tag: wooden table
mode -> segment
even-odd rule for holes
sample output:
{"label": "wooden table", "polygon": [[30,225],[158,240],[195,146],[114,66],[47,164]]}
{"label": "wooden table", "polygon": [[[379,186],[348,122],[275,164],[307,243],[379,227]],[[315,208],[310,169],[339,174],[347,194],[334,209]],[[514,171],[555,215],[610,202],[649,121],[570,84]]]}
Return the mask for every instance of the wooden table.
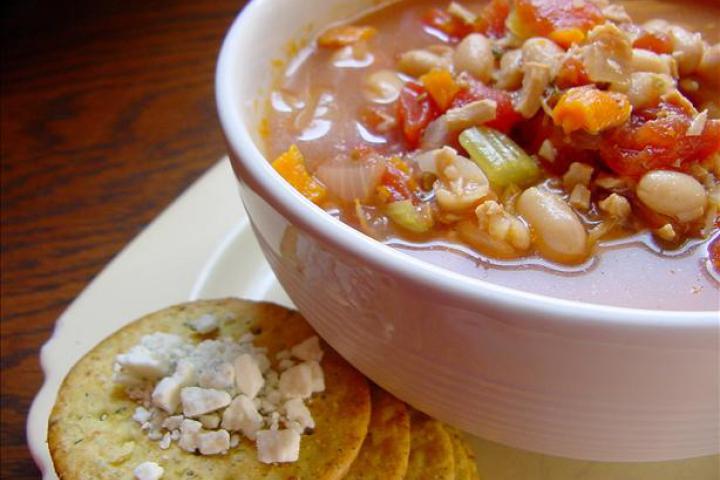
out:
{"label": "wooden table", "polygon": [[38,360],[39,349],[51,334],[55,320],[103,266],[174,198],[225,152],[214,103],[213,80],[216,57],[223,35],[244,1],[77,0],[70,2],[12,0],[3,4],[2,33],[3,39],[1,131],[2,165],[2,248],[1,361],[2,417],[0,478],[25,479],[40,477],[26,446],[25,424],[29,406],[43,379]]}

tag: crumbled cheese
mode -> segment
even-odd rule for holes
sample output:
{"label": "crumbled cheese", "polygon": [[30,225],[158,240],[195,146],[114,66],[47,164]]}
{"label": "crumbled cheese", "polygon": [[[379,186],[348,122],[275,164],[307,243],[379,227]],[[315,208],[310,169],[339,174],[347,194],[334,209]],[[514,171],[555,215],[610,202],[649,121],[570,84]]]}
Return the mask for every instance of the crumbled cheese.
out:
{"label": "crumbled cheese", "polygon": [[197,449],[197,438],[202,429],[202,424],[196,420],[184,419],[180,430],[181,434],[178,443],[179,448],[192,453]]}
{"label": "crumbled cheese", "polygon": [[228,408],[224,411],[221,426],[224,429],[231,431],[240,431],[249,439],[254,440],[256,432],[262,427],[263,419],[252,400],[245,395],[241,394],[234,399]]}
{"label": "crumbled cheese", "polygon": [[607,190],[621,190],[627,188],[627,184],[625,180],[621,178],[605,174],[599,174],[594,183],[596,185]]}
{"label": "crumbled cheese", "polygon": [[199,416],[197,421],[200,421],[204,428],[209,429],[215,429],[219,426],[220,422],[220,417],[216,414],[208,414]]}
{"label": "crumbled cheese", "polygon": [[299,397],[304,399],[310,397],[313,392],[313,373],[308,361],[285,370],[281,375],[279,382],[279,390],[281,394],[287,398]]}
{"label": "crumbled cheese", "polygon": [[254,398],[263,386],[264,380],[262,373],[254,357],[249,354],[242,354],[235,359],[234,363],[236,388],[239,392],[246,395],[250,398]]}
{"label": "crumbled cheese", "polygon": [[192,347],[187,344],[177,335],[158,332],[151,335],[144,336],[139,344],[130,349],[127,353],[121,354],[116,357],[115,382],[127,385],[140,385],[146,380],[153,380],[164,376],[170,373],[176,360],[187,354]]}
{"label": "crumbled cheese", "polygon": [[[126,395],[140,403],[132,417],[151,441],[157,441],[159,449],[166,450],[175,442],[184,451],[210,455],[223,454],[240,443],[240,434],[262,446],[264,459],[274,462],[294,461],[298,455],[301,435],[314,428],[315,422],[303,400],[325,389],[324,374],[319,362],[323,356],[319,338],[314,336],[276,355],[279,364],[274,370],[267,356],[267,349],[253,346],[253,334],[246,334],[238,340],[223,337],[189,345],[176,335],[160,333],[146,336],[126,353],[117,357],[114,367],[114,381],[125,386]],[[268,433],[261,441],[256,437],[263,427]]]}
{"label": "crumbled cheese", "polygon": [[256,445],[258,452],[258,460],[263,463],[280,463],[297,461],[299,457],[300,440],[300,436],[297,432],[287,429],[285,430],[262,430],[257,433]]}
{"label": "crumbled cheese", "polygon": [[134,469],[133,474],[136,480],[159,480],[163,476],[164,470],[161,466],[154,462],[148,462],[144,462],[139,465]]}
{"label": "crumbled cheese", "polygon": [[303,361],[314,361],[318,362],[322,360],[323,355],[323,351],[320,345],[319,338],[318,336],[313,336],[292,347],[290,351],[291,355]]}
{"label": "crumbled cheese", "polygon": [[207,369],[198,377],[198,383],[199,387],[208,388],[230,390],[235,386],[235,369],[231,363],[227,362],[222,362],[213,369]]}
{"label": "crumbled cheese", "polygon": [[178,362],[176,370],[171,376],[163,378],[155,387],[152,393],[152,404],[170,414],[174,413],[177,409],[180,403],[180,392],[183,387],[191,385],[195,378],[193,365],[188,361],[184,359]]}
{"label": "crumbled cheese", "polygon": [[314,420],[309,410],[302,400],[297,398],[286,401],[283,407],[286,417],[289,421],[298,423],[303,431],[306,429],[312,429],[316,426]]}
{"label": "crumbled cheese", "polygon": [[181,415],[173,415],[175,416],[170,416],[164,419],[163,424],[162,422],[162,427],[169,431],[178,430],[181,428],[184,417]]}
{"label": "crumbled cheese", "polygon": [[138,406],[135,411],[132,418],[141,425],[147,422],[151,418],[152,414],[149,410],[141,406]]}
{"label": "crumbled cheese", "polygon": [[306,362],[309,366],[311,371],[312,385],[312,392],[315,393],[323,392],[325,389],[324,373],[318,361],[309,361],[311,362]]}
{"label": "crumbled cheese", "polygon": [[172,438],[170,433],[166,432],[161,439],[158,444],[159,447],[164,450],[169,448],[172,442]]}
{"label": "crumbled cheese", "polygon": [[219,326],[217,316],[209,314],[205,314],[189,322],[191,328],[198,333],[203,334],[207,334],[217,330]]}
{"label": "crumbled cheese", "polygon": [[200,415],[212,412],[224,407],[230,404],[232,399],[230,395],[225,391],[213,389],[207,389],[199,387],[186,387],[181,390],[181,398],[183,413],[186,417],[196,417]]}
{"label": "crumbled cheese", "polygon": [[214,455],[226,453],[230,446],[230,434],[225,430],[219,430],[199,434],[197,438],[197,444],[199,451],[202,455]]}

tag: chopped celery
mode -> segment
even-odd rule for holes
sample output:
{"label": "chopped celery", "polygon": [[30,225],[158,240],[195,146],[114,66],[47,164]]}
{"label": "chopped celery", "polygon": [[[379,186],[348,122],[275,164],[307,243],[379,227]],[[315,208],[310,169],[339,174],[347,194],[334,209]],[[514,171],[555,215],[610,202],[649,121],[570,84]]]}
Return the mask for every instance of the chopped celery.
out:
{"label": "chopped celery", "polygon": [[473,161],[484,171],[493,186],[504,187],[514,183],[518,185],[527,185],[537,178],[539,174],[538,164],[512,140],[504,134],[496,130],[485,127],[473,127],[462,132],[459,139],[461,144],[468,153]]}
{"label": "chopped celery", "polygon": [[386,206],[385,214],[396,224],[401,227],[412,232],[421,233],[428,231],[433,225],[433,218],[430,210],[425,204],[417,207],[409,200],[404,200],[391,203]]}

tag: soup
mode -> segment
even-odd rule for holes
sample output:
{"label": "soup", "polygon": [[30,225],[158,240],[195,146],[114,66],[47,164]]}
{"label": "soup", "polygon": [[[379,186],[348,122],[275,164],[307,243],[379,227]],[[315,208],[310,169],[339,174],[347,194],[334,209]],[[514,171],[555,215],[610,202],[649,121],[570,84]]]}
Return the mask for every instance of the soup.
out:
{"label": "soup", "polygon": [[615,5],[599,0],[494,0],[487,2],[404,1],[386,5],[344,25],[331,26],[293,60],[272,93],[266,127],[267,150],[276,170],[305,196],[342,221],[407,254],[472,277],[530,292],[600,304],[678,310],[717,310],[719,306],[720,104],[720,46],[717,42],[720,5],[698,1],[696,9],[685,3],[642,0]]}

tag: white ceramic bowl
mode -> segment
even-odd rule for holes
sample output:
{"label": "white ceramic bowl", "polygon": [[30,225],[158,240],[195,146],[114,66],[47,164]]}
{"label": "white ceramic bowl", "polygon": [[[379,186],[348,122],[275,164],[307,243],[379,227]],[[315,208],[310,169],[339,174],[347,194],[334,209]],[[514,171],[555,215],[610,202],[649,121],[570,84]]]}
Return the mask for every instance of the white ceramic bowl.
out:
{"label": "white ceramic bowl", "polygon": [[307,38],[327,23],[347,18],[379,2],[368,0],[253,0],[237,18],[225,39],[219,59],[216,82],[218,108],[234,169],[241,182],[241,193],[260,245],[283,287],[308,320],[329,343],[372,380],[423,411],[477,435],[515,447],[563,456],[608,461],[645,461],[683,458],[719,452],[719,317],[714,313],[647,311],[584,304],[524,293],[465,277],[409,257],[375,241],[336,220],[305,199],[276,174],[260,151],[257,130],[272,77],[271,60],[285,57],[289,41]]}

